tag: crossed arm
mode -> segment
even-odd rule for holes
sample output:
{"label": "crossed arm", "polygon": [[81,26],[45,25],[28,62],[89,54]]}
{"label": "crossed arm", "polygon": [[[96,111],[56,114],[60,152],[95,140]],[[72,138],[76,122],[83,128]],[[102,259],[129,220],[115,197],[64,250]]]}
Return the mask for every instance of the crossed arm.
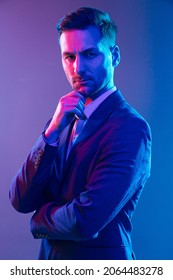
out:
{"label": "crossed arm", "polygon": [[[139,122],[130,126],[128,121],[123,129],[124,133],[120,133],[117,142],[111,136],[103,146],[100,153],[99,159],[93,170],[91,177],[85,189],[81,194],[62,206],[55,202],[47,202],[46,192],[50,171],[56,155],[56,148],[46,145],[41,138],[38,141],[28,157],[26,161],[13,182],[11,190],[11,202],[18,211],[25,212],[36,211],[31,220],[31,230],[35,238],[63,239],[66,240],[83,240],[97,237],[99,231],[109,223],[123,208],[132,197],[141,185],[143,186],[149,174],[150,164],[150,135],[147,127],[145,123],[141,123],[139,128]],[[40,157],[37,156],[40,152]]]}

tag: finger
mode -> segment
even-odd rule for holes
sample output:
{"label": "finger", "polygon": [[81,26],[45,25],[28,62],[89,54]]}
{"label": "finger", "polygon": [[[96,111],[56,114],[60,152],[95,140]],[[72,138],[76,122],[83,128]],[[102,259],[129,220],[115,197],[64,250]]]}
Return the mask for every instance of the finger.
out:
{"label": "finger", "polygon": [[77,91],[76,93],[78,97],[79,96],[82,100],[85,100],[86,96],[85,98],[85,95],[84,95],[80,92]]}
{"label": "finger", "polygon": [[69,112],[72,113],[75,115],[76,115],[77,118],[82,120],[86,120],[87,118],[85,114],[84,115],[83,110],[82,112],[79,108],[75,107],[76,108],[72,108],[74,109]]}
{"label": "finger", "polygon": [[79,102],[83,102],[81,103],[85,104],[85,99],[80,93],[76,92],[75,93],[71,93],[66,95],[62,97],[61,96],[60,102],[61,104],[68,105],[68,104],[71,105],[69,104],[73,105],[77,104]]}
{"label": "finger", "polygon": [[72,97],[74,98],[63,99],[63,102],[61,99],[61,104],[64,109],[69,111],[70,110],[74,108],[72,107],[76,107],[82,112],[84,111],[84,107],[85,107],[84,101],[76,97],[77,98]]}
{"label": "finger", "polygon": [[84,107],[84,102],[80,100],[77,104],[76,106],[82,113],[84,111],[85,105]]}
{"label": "finger", "polygon": [[81,93],[77,91],[73,91],[70,93],[70,97],[76,97],[83,101],[85,104],[85,101],[86,97]]}
{"label": "finger", "polygon": [[75,108],[79,111],[77,111],[77,116],[81,119],[86,119],[86,114],[85,116],[84,111],[85,105],[84,107],[84,102],[80,100],[74,107],[77,107]]}

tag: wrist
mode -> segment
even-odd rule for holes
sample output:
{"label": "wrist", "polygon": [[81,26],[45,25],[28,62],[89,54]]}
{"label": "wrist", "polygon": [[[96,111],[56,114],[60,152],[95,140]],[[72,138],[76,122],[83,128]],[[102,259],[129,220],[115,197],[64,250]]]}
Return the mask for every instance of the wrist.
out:
{"label": "wrist", "polygon": [[51,145],[57,143],[55,142],[59,142],[59,133],[56,131],[51,131],[47,129],[47,130],[43,132],[43,134],[45,142]]}

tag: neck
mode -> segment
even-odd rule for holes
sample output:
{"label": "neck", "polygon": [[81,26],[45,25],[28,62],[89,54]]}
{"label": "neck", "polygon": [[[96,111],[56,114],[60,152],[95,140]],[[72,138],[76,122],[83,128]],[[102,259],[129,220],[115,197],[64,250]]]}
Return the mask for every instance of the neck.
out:
{"label": "neck", "polygon": [[97,91],[99,92],[93,93],[94,94],[89,97],[93,100],[95,100],[96,99],[104,93],[113,88],[114,86],[114,85],[107,87],[106,87],[101,90]]}

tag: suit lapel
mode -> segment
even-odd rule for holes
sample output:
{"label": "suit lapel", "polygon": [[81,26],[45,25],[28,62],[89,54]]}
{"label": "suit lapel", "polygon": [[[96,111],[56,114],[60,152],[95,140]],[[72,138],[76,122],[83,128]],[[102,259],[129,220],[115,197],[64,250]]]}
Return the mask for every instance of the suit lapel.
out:
{"label": "suit lapel", "polygon": [[100,127],[101,127],[103,123],[110,115],[115,109],[115,108],[120,102],[124,100],[124,99],[119,90],[117,90],[104,100],[99,106],[93,113],[87,122],[82,131],[79,135],[76,141],[71,150],[67,160],[66,167],[70,164],[71,161],[76,150],[80,145],[84,141],[92,135],[93,135],[96,130]]}

